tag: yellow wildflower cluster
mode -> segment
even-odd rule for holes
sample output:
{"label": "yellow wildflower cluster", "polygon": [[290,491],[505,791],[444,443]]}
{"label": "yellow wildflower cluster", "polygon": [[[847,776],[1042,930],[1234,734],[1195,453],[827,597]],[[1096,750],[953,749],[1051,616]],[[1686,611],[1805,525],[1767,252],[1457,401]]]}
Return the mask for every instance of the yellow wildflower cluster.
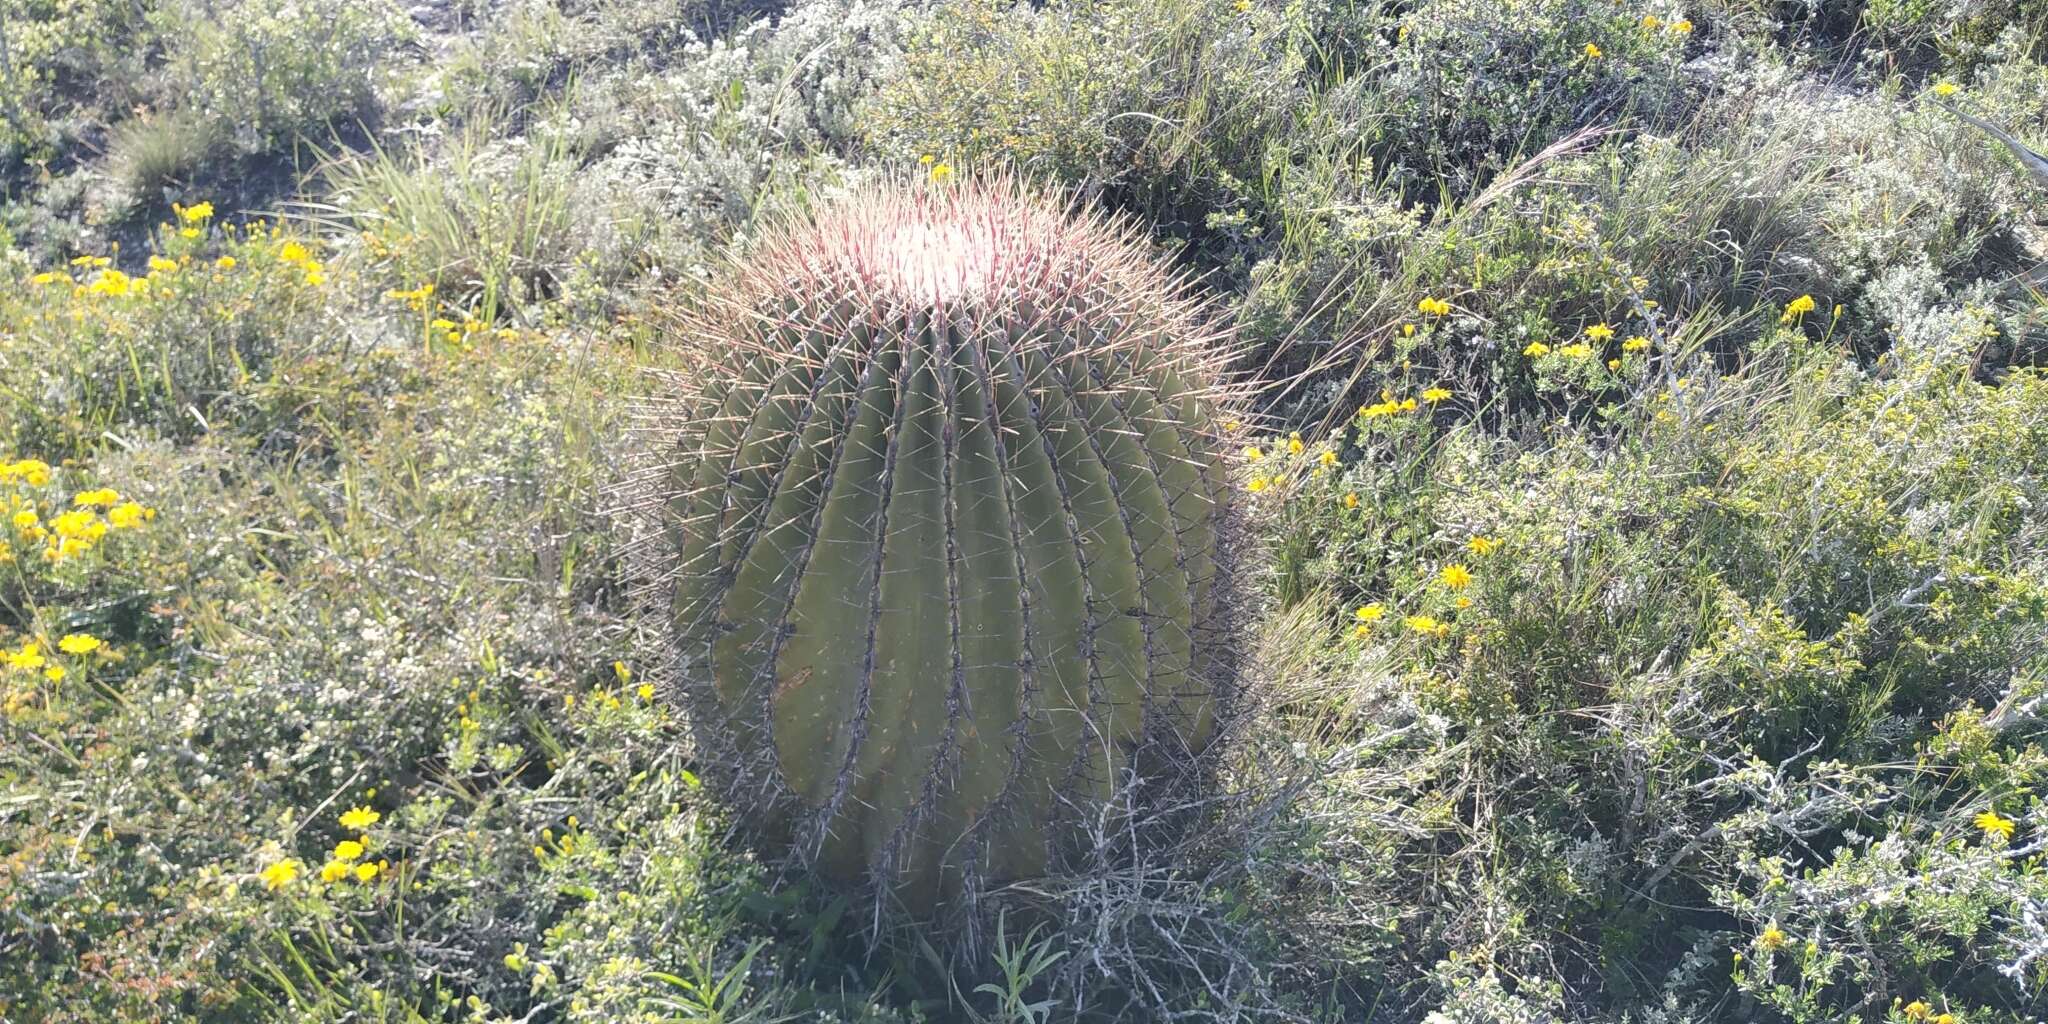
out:
{"label": "yellow wildflower cluster", "polygon": [[[155,518],[155,510],[132,500],[124,500],[118,492],[108,487],[76,493],[71,502],[72,507],[45,520],[34,500],[19,493],[8,495],[9,521],[15,535],[30,544],[42,544],[42,559],[54,563],[90,552],[110,530],[136,529]],[[49,466],[33,459],[0,463],[0,482],[18,481],[38,488],[50,480]],[[13,560],[12,546],[6,546],[0,561]]]}
{"label": "yellow wildflower cluster", "polygon": [[1780,318],[1781,323],[1791,323],[1817,308],[1817,303],[1811,295],[1802,295],[1787,304]]}
{"label": "yellow wildflower cluster", "polygon": [[1638,23],[1645,31],[1653,32],[1663,29],[1674,35],[1679,36],[1690,34],[1694,29],[1693,23],[1683,18],[1668,22],[1654,14],[1643,14]]}
{"label": "yellow wildflower cluster", "polygon": [[[1957,1024],[1957,1019],[1953,1014],[1945,1012],[1936,1013],[1931,1005],[1923,1000],[1916,999],[1899,1008],[1908,1021],[1919,1022],[1924,1020],[1928,1024]],[[1895,1000],[1894,1007],[1898,1006]]]}
{"label": "yellow wildflower cluster", "polygon": [[[1449,598],[1449,606],[1458,610],[1469,608],[1475,603],[1463,593],[1472,586],[1478,576],[1464,563],[1450,563],[1438,567],[1433,580]],[[1401,618],[1402,625],[1411,632],[1432,638],[1448,636],[1453,625],[1424,610]],[[1385,603],[1376,601],[1354,608],[1354,635],[1363,638],[1369,636],[1375,625],[1386,617],[1389,609]],[[1464,546],[1473,554],[1482,557],[1500,549],[1504,541],[1483,535],[1473,535]],[[1440,596],[1435,602],[1440,606],[1442,600]]]}
{"label": "yellow wildflower cluster", "polygon": [[1448,316],[1452,308],[1448,300],[1432,297],[1426,297],[1418,302],[1418,310],[1425,315],[1436,316]]}
{"label": "yellow wildflower cluster", "polygon": [[1397,414],[1414,411],[1420,406],[1415,398],[1396,399],[1390,391],[1383,390],[1380,402],[1360,406],[1357,415],[1360,419],[1370,420]]}
{"label": "yellow wildflower cluster", "polygon": [[305,284],[318,286],[325,283],[324,265],[314,258],[313,253],[303,244],[295,240],[285,240],[277,250],[277,257],[280,262],[297,267],[304,273]]}

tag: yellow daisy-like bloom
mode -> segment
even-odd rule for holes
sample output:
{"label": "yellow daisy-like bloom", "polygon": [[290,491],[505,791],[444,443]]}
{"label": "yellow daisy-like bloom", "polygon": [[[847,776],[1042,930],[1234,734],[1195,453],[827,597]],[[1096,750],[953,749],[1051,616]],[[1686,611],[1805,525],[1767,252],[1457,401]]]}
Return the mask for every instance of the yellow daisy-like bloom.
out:
{"label": "yellow daisy-like bloom", "polygon": [[179,267],[178,262],[153,254],[148,261],[148,267],[154,273],[166,273],[175,272]]}
{"label": "yellow daisy-like bloom", "polygon": [[1785,943],[1788,936],[1774,923],[1766,927],[1758,937],[1758,945],[1763,949],[1769,951],[1781,948]]}
{"label": "yellow daisy-like bloom", "polygon": [[1613,338],[1614,332],[1612,327],[1604,323],[1587,326],[1584,332],[1588,338],[1599,341],[1605,341]]}
{"label": "yellow daisy-like bloom", "polygon": [[225,270],[232,270],[237,264],[236,258],[230,255],[224,255],[215,260],[215,266],[220,269]]}
{"label": "yellow daisy-like bloom", "polygon": [[1802,295],[1788,303],[1781,317],[1781,322],[1789,323],[1800,316],[1812,312],[1817,306],[1816,302],[1811,295]]}
{"label": "yellow daisy-like bloom", "polygon": [[1583,359],[1592,357],[1593,353],[1591,346],[1583,342],[1576,342],[1558,349],[1558,354],[1562,357],[1574,359]]}
{"label": "yellow daisy-like bloom", "polygon": [[1451,305],[1447,300],[1431,297],[1426,297],[1418,302],[1418,310],[1425,315],[1440,316],[1448,315],[1451,311]]}
{"label": "yellow daisy-like bloom", "polygon": [[1385,615],[1385,606],[1377,601],[1358,607],[1354,613],[1356,619],[1366,623],[1378,621]]}
{"label": "yellow daisy-like bloom", "polygon": [[187,224],[196,223],[212,217],[215,211],[210,201],[203,201],[190,207],[179,208],[177,212]]}
{"label": "yellow daisy-like bloom", "polygon": [[1651,347],[1651,342],[1647,337],[1639,336],[1633,336],[1623,341],[1622,348],[1623,352],[1635,352],[1647,350]]}
{"label": "yellow daisy-like bloom", "polygon": [[39,518],[33,509],[25,509],[13,514],[11,521],[13,526],[19,531],[27,532],[38,524]]}
{"label": "yellow daisy-like bloom", "polygon": [[347,877],[350,871],[350,864],[340,860],[331,860],[322,866],[319,876],[322,882],[331,883],[339,881]]}
{"label": "yellow daisy-like bloom", "polygon": [[930,170],[930,178],[935,182],[943,182],[952,177],[954,172],[950,165],[943,163],[933,164]]}
{"label": "yellow daisy-like bloom", "polygon": [[285,241],[278,251],[278,258],[282,261],[288,263],[303,263],[311,260],[311,253],[306,247],[296,241]]}
{"label": "yellow daisy-like bloom", "polygon": [[1258,461],[1264,457],[1264,453],[1261,448],[1254,446],[1248,446],[1243,450],[1244,457],[1249,461]]}
{"label": "yellow daisy-like bloom", "polygon": [[1925,1018],[1931,1011],[1931,1006],[1923,1001],[1917,999],[1903,1007],[1903,1011],[1909,1020],[1919,1021]]}
{"label": "yellow daisy-like bloom", "polygon": [[381,814],[367,806],[357,806],[340,815],[339,823],[343,828],[353,831],[366,830],[381,819]]}
{"label": "yellow daisy-like bloom", "polygon": [[1531,343],[1523,349],[1523,355],[1532,358],[1536,358],[1548,354],[1551,350],[1548,345],[1540,341],[1531,342]]}
{"label": "yellow daisy-like bloom", "polygon": [[1587,42],[1583,48],[1584,55],[1589,59],[1597,59],[1603,56],[1602,50],[1594,42]]}
{"label": "yellow daisy-like bloom", "polygon": [[335,860],[346,862],[353,862],[361,858],[366,851],[364,844],[357,840],[350,839],[340,841],[334,848],[332,855]]}
{"label": "yellow daisy-like bloom", "polygon": [[1654,30],[1661,27],[1662,23],[1660,19],[1653,14],[1646,14],[1641,17],[1640,22],[1641,26],[1648,30]]}
{"label": "yellow daisy-like bloom", "polygon": [[1691,33],[1694,28],[1694,24],[1687,19],[1682,19],[1671,25],[1670,29],[1674,34],[1683,35]]}
{"label": "yellow daisy-like bloom", "polygon": [[1441,635],[1448,631],[1448,625],[1428,615],[1411,615],[1404,618],[1404,624],[1413,632],[1432,635]]}
{"label": "yellow daisy-like bloom", "polygon": [[2009,840],[2014,833],[2016,824],[2013,820],[2000,815],[1994,810],[1987,810],[1974,817],[1974,825],[1989,837],[1994,836]]}
{"label": "yellow daisy-like bloom", "polygon": [[641,700],[646,701],[653,701],[656,691],[652,684],[644,683],[637,688],[637,693]]}
{"label": "yellow daisy-like bloom", "polygon": [[1300,434],[1295,432],[1290,434],[1287,444],[1288,451],[1290,455],[1299,456],[1304,452],[1305,446]]}
{"label": "yellow daisy-like bloom", "polygon": [[63,666],[57,665],[52,665],[47,667],[43,671],[44,677],[51,682],[59,682],[67,675],[66,670]]}
{"label": "yellow daisy-like bloom", "polygon": [[1936,95],[1943,97],[1947,97],[1952,95],[1959,91],[1959,87],[1953,83],[1944,81],[1936,84],[1933,89]]}
{"label": "yellow daisy-like bloom", "polygon": [[1334,465],[1338,462],[1338,457],[1335,451],[1329,450],[1325,450],[1318,455],[1318,460],[1321,465],[1326,467]]}
{"label": "yellow daisy-like bloom", "polygon": [[1465,565],[1459,564],[1452,564],[1444,567],[1440,570],[1439,579],[1447,587],[1454,590],[1460,590],[1469,586],[1474,578]]}
{"label": "yellow daisy-like bloom", "polygon": [[1359,504],[1359,499],[1357,493],[1345,493],[1343,503],[1347,509],[1356,509]]}
{"label": "yellow daisy-like bloom", "polygon": [[81,492],[74,496],[72,503],[75,507],[103,507],[110,506],[119,501],[119,495],[115,490],[102,488],[95,490]]}
{"label": "yellow daisy-like bloom", "polygon": [[41,668],[46,664],[46,659],[42,656],[40,645],[33,641],[26,641],[18,651],[7,654],[6,659],[8,666],[12,669],[30,671]]}
{"label": "yellow daisy-like bloom", "polygon": [[82,655],[89,654],[101,648],[104,642],[98,638],[88,634],[76,633],[68,633],[59,640],[58,647],[62,652],[72,655]]}
{"label": "yellow daisy-like bloom", "polygon": [[296,860],[284,859],[273,863],[265,867],[260,874],[261,879],[270,891],[279,891],[297,878],[300,872],[300,865]]}
{"label": "yellow daisy-like bloom", "polygon": [[153,517],[155,511],[132,501],[115,505],[106,512],[107,523],[112,527],[118,529],[125,529],[137,527],[146,520]]}
{"label": "yellow daisy-like bloom", "polygon": [[1466,546],[1473,554],[1482,556],[1486,555],[1502,546],[1502,541],[1482,535],[1476,535],[1467,542]]}
{"label": "yellow daisy-like bloom", "polygon": [[1252,478],[1247,484],[1248,490],[1254,493],[1258,493],[1264,491],[1268,487],[1270,482],[1268,477],[1262,476],[1258,476]]}
{"label": "yellow daisy-like bloom", "polygon": [[382,866],[372,863],[365,863],[356,866],[354,872],[356,879],[360,882],[366,883],[375,879],[380,872]]}
{"label": "yellow daisy-like bloom", "polygon": [[1420,394],[1423,400],[1432,403],[1440,402],[1453,397],[1453,391],[1440,387],[1432,387],[1425,390]]}

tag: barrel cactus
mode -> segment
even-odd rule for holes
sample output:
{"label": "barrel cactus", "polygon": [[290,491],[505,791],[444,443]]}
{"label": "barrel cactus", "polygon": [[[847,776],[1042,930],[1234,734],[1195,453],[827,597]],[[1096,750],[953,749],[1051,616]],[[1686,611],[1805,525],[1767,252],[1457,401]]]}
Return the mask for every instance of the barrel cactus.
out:
{"label": "barrel cactus", "polygon": [[752,828],[832,879],[872,883],[925,913],[985,883],[1045,873],[1076,815],[1091,815],[1122,788],[1186,771],[1217,734],[1230,674],[1219,641],[1227,488],[1218,454],[1219,336],[1182,281],[1153,259],[1130,223],[1042,198],[1009,181],[952,186],[878,186],[772,228],[678,327],[692,365],[677,374],[651,486],[661,537],[655,571],[677,687],[689,703],[705,762],[722,774]]}

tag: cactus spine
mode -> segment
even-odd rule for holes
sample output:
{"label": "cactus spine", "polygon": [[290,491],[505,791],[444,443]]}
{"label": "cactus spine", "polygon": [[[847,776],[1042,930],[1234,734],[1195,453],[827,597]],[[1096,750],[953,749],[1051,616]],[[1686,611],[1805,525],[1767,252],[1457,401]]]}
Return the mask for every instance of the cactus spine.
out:
{"label": "cactus spine", "polygon": [[675,376],[676,398],[662,420],[670,455],[653,476],[664,540],[659,573],[678,674],[707,760],[724,770],[757,827],[836,879],[872,878],[924,912],[972,884],[1043,874],[1058,848],[1064,818],[1097,807],[1122,783],[1180,770],[1213,739],[1227,675],[1216,644],[1219,533],[1227,497],[1215,439],[1217,339],[1181,281],[1157,265],[1130,224],[1036,199],[1011,182],[933,189],[882,187],[773,230],[681,326],[697,365]]}

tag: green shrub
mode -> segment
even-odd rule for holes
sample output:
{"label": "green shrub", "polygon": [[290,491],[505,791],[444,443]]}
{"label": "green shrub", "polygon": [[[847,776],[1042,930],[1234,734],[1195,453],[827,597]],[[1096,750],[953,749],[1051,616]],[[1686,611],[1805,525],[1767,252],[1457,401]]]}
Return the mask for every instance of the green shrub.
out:
{"label": "green shrub", "polygon": [[[2038,979],[2000,974],[2037,943],[2020,921],[2039,884],[1994,843],[1954,842],[1987,807],[2024,822],[2038,783],[2037,710],[1977,735],[1976,764],[1940,736],[1992,708],[2038,707],[2041,642],[2048,637],[2048,573],[2038,518],[2048,380],[2023,371],[1994,386],[1972,379],[1968,330],[1937,351],[1902,357],[1882,380],[1768,338],[1743,376],[1662,371],[1616,444],[1561,427],[1533,447],[1514,446],[1396,409],[1361,417],[1336,448],[1345,472],[1315,474],[1315,455],[1267,455],[1251,473],[1282,537],[1280,592],[1311,596],[1341,622],[1328,666],[1282,694],[1282,709],[1336,766],[1304,805],[1318,883],[1302,891],[1281,884],[1291,867],[1250,900],[1287,897],[1315,937],[1304,940],[1415,978],[1446,957],[1468,972],[1563,979],[1567,1004],[1673,997],[1703,1009],[1737,985],[1799,1020],[1847,1013],[1873,985],[1991,1019],[2020,1020]],[[1785,890],[1791,863],[1818,867],[1813,850],[1835,866]],[[1914,871],[1926,894],[1902,905],[1877,894],[1904,885]],[[1768,920],[1792,939],[1759,938]]]}

